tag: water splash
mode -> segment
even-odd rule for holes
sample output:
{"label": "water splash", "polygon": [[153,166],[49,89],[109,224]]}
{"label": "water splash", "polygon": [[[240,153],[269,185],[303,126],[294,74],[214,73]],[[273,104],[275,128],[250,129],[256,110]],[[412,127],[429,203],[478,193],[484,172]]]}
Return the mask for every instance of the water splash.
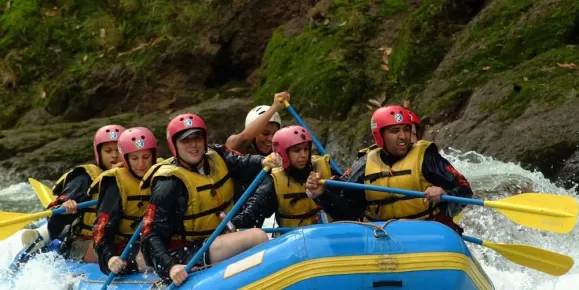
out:
{"label": "water splash", "polygon": [[[576,195],[574,188],[569,190],[558,187],[549,181],[542,173],[529,171],[514,163],[506,163],[471,151],[463,152],[450,148],[447,153],[441,150],[442,155],[449,160],[458,171],[464,174],[471,184],[477,197],[492,200],[501,199],[517,193],[526,192],[538,192],[572,196],[579,200]],[[501,243],[526,244],[567,255],[578,261],[579,257],[579,230],[577,226],[568,234],[551,233],[524,227],[513,222],[494,209],[474,206],[468,206],[460,225],[465,228],[465,234],[475,236],[492,242]],[[561,290],[572,289],[579,284],[579,265],[575,264],[567,274],[560,277],[556,277],[515,264],[507,260],[493,250],[481,246],[469,244],[469,248],[491,278],[497,289],[522,289]]]}

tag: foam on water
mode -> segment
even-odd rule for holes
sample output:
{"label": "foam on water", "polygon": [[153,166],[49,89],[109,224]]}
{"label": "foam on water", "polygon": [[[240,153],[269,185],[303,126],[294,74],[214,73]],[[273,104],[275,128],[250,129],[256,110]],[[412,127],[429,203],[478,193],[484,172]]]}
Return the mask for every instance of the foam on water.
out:
{"label": "foam on water", "polygon": [[[514,163],[506,163],[472,152],[465,153],[452,149],[441,152],[470,182],[477,198],[488,199],[501,199],[518,192],[544,192],[577,197],[573,190],[566,190],[553,184],[540,173],[526,170]],[[465,234],[473,236],[496,243],[526,244],[567,255],[579,261],[579,230],[576,226],[570,233],[564,235],[526,228],[511,221],[493,209],[469,205],[460,224],[465,228]],[[517,289],[528,290],[558,290],[579,289],[579,265],[575,265],[568,273],[560,277],[556,277],[514,264],[492,250],[478,245],[468,244],[469,248],[492,280],[496,289],[507,290]],[[8,281],[13,280],[7,269],[14,257],[21,248],[20,232],[0,243],[0,289],[65,289],[74,279],[62,271],[63,259],[53,254],[42,254],[41,258],[27,264],[23,269],[23,275],[16,279],[14,286],[8,286]],[[20,183],[0,190],[0,207],[5,211],[16,211],[27,206],[27,211],[34,211],[42,208],[28,184]],[[264,227],[272,227],[275,219],[269,218],[264,222]]]}

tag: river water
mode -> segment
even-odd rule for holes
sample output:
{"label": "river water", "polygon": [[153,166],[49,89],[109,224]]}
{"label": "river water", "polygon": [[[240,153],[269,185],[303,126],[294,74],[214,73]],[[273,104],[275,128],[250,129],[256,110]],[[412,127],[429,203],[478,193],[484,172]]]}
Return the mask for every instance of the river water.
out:
{"label": "river water", "polygon": [[[557,187],[540,173],[527,171],[515,164],[501,162],[474,152],[461,152],[457,150],[447,149],[441,153],[469,180],[477,198],[486,199],[501,199],[518,192],[540,192],[576,196],[573,190],[567,190]],[[465,229],[465,234],[493,242],[525,244],[571,256],[575,261],[579,260],[579,230],[577,226],[568,234],[557,234],[527,228],[514,223],[492,208],[469,206],[466,210],[461,224]],[[517,265],[507,260],[492,250],[477,245],[469,244],[468,246],[492,280],[497,289],[511,290],[515,289],[528,290],[532,289],[555,290],[579,289],[579,265],[575,264],[568,274],[556,277]],[[6,269],[20,248],[20,232],[0,243],[0,289],[66,289],[72,278],[59,270],[64,262],[60,257],[50,253],[41,255],[39,259],[33,260],[24,267],[22,276],[16,280],[14,287],[7,288],[6,283],[12,277]],[[0,185],[0,211],[35,212],[43,209],[28,183],[20,183],[7,186]],[[265,221],[264,227],[270,227],[274,223],[272,218]]]}

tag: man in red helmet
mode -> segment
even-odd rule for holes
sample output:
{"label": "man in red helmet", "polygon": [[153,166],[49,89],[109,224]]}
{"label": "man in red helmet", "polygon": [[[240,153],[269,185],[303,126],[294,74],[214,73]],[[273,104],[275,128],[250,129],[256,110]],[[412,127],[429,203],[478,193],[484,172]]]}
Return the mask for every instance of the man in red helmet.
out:
{"label": "man in red helmet", "polygon": [[433,220],[443,223],[462,235],[462,229],[452,221],[452,217],[460,212],[464,206],[453,203],[440,202],[440,196],[444,194],[469,198],[473,195],[468,182],[448,161],[439,154],[436,145],[428,141],[420,140],[411,144],[411,121],[407,110],[399,106],[386,106],[375,111],[371,120],[371,130],[377,146],[356,160],[350,169],[340,178],[343,181],[405,189],[425,192],[427,199],[407,197],[403,195],[371,191],[343,190],[335,188],[326,188],[319,183],[319,173],[311,173],[305,187],[326,212],[338,220],[358,220],[362,218],[369,221],[399,219],[410,219]]}
{"label": "man in red helmet", "polygon": [[[281,166],[281,159],[275,152],[268,156],[274,161],[268,163],[264,157],[259,155],[242,155],[221,145],[208,145],[208,135],[205,123],[199,116],[192,114],[182,114],[172,119],[167,126],[167,141],[173,157],[173,161],[164,161],[152,167],[143,178],[140,188],[145,191],[151,190],[151,197],[144,214],[142,233],[142,251],[149,264],[153,265],[157,273],[165,280],[172,280],[178,287],[188,275],[184,268],[202,246],[205,241],[218,226],[221,221],[220,214],[228,212],[233,207],[234,187],[233,181],[245,183],[254,179],[264,165],[275,167]],[[220,236],[214,241],[197,265],[202,266],[219,262],[269,240],[268,236],[260,229],[253,229]]]}

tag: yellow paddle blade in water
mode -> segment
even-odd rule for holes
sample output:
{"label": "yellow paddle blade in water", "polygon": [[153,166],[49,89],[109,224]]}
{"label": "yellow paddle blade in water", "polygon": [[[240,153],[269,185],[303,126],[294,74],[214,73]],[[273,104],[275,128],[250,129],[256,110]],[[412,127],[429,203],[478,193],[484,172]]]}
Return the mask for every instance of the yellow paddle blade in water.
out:
{"label": "yellow paddle blade in water", "polygon": [[484,201],[484,206],[491,207],[496,209],[510,219],[515,222],[528,227],[559,233],[569,233],[574,227],[576,222],[579,209],[579,204],[573,197],[567,196],[539,193],[523,193],[496,201]]}
{"label": "yellow paddle blade in water", "polygon": [[0,240],[3,240],[11,236],[23,228],[31,222],[37,219],[53,215],[51,210],[46,210],[46,211],[30,214],[23,213],[5,212],[0,212]]}
{"label": "yellow paddle blade in water", "polygon": [[461,211],[458,215],[453,218],[453,222],[456,224],[458,224],[461,220],[463,216],[464,212],[464,208],[463,211]]}
{"label": "yellow paddle blade in water", "polygon": [[56,199],[56,196],[54,195],[52,190],[47,186],[39,181],[36,180],[32,178],[29,178],[28,180],[32,186],[37,196],[38,197],[45,208],[48,207],[49,204]]}
{"label": "yellow paddle blade in water", "polygon": [[487,241],[483,241],[483,246],[493,249],[507,259],[514,263],[534,269],[555,276],[560,276],[568,272],[575,262],[571,257],[542,249],[533,247],[528,245],[512,244],[500,244]]}

